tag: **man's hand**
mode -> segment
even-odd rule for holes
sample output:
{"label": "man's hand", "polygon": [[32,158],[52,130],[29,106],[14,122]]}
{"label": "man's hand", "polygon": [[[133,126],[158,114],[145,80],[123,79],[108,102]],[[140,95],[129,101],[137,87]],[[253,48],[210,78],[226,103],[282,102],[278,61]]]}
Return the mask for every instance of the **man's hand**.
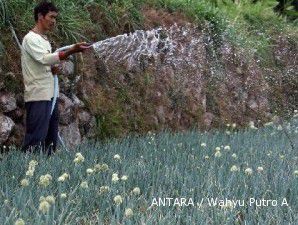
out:
{"label": "man's hand", "polygon": [[71,48],[65,51],[60,53],[59,56],[60,60],[64,60],[68,58],[71,55],[75,53],[82,52],[91,47],[92,45],[85,42],[82,42],[74,44]]}
{"label": "man's hand", "polygon": [[87,49],[91,47],[92,45],[89,44],[85,42],[79,42],[81,43],[76,43],[71,49],[74,53],[81,52],[82,52]]}

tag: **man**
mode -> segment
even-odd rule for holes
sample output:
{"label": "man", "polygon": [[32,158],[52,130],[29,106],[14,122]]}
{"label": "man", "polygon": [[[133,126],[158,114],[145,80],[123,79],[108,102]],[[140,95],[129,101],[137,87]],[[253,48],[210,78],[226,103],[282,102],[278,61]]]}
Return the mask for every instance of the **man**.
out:
{"label": "man", "polygon": [[52,53],[51,46],[46,35],[47,32],[51,31],[55,27],[58,11],[56,7],[51,3],[43,1],[34,8],[35,27],[24,37],[22,44],[22,56],[21,60],[22,64],[22,70],[25,89],[24,96],[26,112],[26,132],[22,147],[23,151],[34,151],[38,149],[48,153],[49,155],[56,150],[58,135],[58,121],[59,117],[57,104],[56,104],[53,112],[51,116],[51,109],[53,101],[54,91],[54,80],[53,73],[55,73],[59,70],[54,65],[67,58],[72,54],[83,51],[89,47],[84,42],[75,44],[73,47],[66,51],[57,53]]}

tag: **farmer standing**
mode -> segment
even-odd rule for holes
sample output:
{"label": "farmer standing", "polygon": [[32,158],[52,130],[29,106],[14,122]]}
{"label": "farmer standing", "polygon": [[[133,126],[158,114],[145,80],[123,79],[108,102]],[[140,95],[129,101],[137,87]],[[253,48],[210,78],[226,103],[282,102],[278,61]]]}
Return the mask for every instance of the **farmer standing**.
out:
{"label": "farmer standing", "polygon": [[57,103],[51,116],[51,110],[54,94],[54,80],[53,73],[55,74],[59,71],[58,67],[54,65],[67,58],[72,54],[79,52],[81,52],[87,48],[84,42],[75,44],[72,48],[63,52],[52,53],[51,46],[45,33],[54,29],[56,23],[56,19],[58,12],[57,8],[50,2],[43,1],[35,7],[34,12],[35,26],[24,38],[22,44],[22,55],[21,59],[23,76],[25,89],[24,94],[26,113],[26,131],[22,148],[23,151],[34,151],[37,147],[43,151],[48,153],[49,155],[56,150],[58,135],[58,121],[59,117],[58,110],[58,105]]}

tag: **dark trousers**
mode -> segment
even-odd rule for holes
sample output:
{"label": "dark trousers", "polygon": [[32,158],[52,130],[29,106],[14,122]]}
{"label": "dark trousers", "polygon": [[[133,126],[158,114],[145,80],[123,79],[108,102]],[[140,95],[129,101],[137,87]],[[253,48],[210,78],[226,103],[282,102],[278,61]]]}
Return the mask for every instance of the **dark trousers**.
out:
{"label": "dark trousers", "polygon": [[50,101],[34,101],[25,103],[26,113],[26,131],[22,147],[22,150],[26,152],[37,152],[42,151],[50,155],[51,153],[56,151],[56,149],[58,138],[58,126],[59,118],[58,105],[59,99],[58,97],[53,112],[51,116],[51,110],[53,101],[53,97]]}

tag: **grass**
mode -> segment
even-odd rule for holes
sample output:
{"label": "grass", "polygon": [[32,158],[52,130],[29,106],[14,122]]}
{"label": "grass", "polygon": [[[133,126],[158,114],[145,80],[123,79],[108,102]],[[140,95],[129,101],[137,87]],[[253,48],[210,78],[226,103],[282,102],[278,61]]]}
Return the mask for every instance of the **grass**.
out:
{"label": "grass", "polygon": [[[149,133],[145,136],[133,137],[111,140],[106,143],[86,143],[70,151],[59,151],[49,158],[42,154],[32,154],[26,155],[16,150],[12,150],[1,156],[0,167],[0,224],[14,224],[16,220],[21,218],[28,224],[148,224],[250,224],[297,224],[298,197],[297,174],[297,143],[298,121],[297,116],[285,125],[288,135],[278,125],[271,125],[258,129],[238,130],[229,126],[226,131],[215,131],[211,133],[201,133],[194,130],[183,133],[172,133],[166,132],[157,134]],[[166,197],[191,199],[195,202],[206,201],[200,206],[172,206],[151,206],[154,198],[166,198]],[[244,206],[234,207],[208,205],[210,198],[241,200],[245,202]],[[278,206],[270,206],[257,207],[248,203],[250,198],[273,200],[278,201]],[[33,176],[25,175],[31,160],[35,160],[39,163],[34,167]],[[53,177],[47,185],[40,185],[41,175],[49,174]],[[128,176],[127,180],[112,181],[112,173],[117,173],[119,177]],[[74,163],[75,156],[79,151],[85,159],[79,163]],[[63,182],[56,180],[65,172],[71,176]],[[128,219],[125,215],[126,208],[131,208],[134,215]],[[114,202],[115,195],[121,195],[123,202],[118,205]],[[21,186],[22,179],[28,179],[28,186]],[[90,175],[86,175],[88,167],[96,170]],[[99,191],[104,185],[109,187],[107,192]],[[140,194],[131,191],[136,187],[140,187]],[[291,149],[290,137],[295,144],[295,148]],[[280,205],[285,198],[289,206]],[[216,147],[220,148],[221,155],[216,154]],[[46,201],[46,207],[41,208],[40,203]],[[109,170],[104,170],[104,163],[108,165]],[[120,160],[114,158],[116,154],[120,154]],[[81,185],[86,180],[88,187]],[[62,193],[66,193],[66,198],[61,198]],[[231,168],[235,165],[236,171],[232,172]],[[45,196],[52,196],[45,200]],[[205,148],[201,143],[206,143]],[[252,174],[248,169],[252,169]]]}
{"label": "grass", "polygon": [[[130,31],[141,28],[142,24],[142,15],[140,10],[144,5],[164,9],[171,12],[180,11],[188,15],[194,19],[202,21],[204,19],[213,23],[217,24],[220,28],[225,29],[228,24],[239,25],[246,29],[245,35],[250,31],[258,30],[260,31],[266,28],[272,28],[271,25],[282,27],[287,24],[285,20],[277,16],[272,9],[276,4],[276,0],[270,0],[260,1],[256,4],[253,4],[248,0],[241,1],[240,4],[235,4],[231,1],[184,0],[155,0],[151,1],[145,0],[140,1],[132,0],[109,1],[97,0],[74,0],[70,1],[56,0],[53,2],[58,6],[60,13],[58,24],[58,29],[60,38],[65,39],[69,41],[73,41],[78,39],[87,38],[82,36],[87,27],[93,27],[91,20],[89,7],[99,6],[104,16],[102,19],[106,20],[115,30],[123,28],[123,24],[127,23]],[[1,0],[0,3],[0,22],[4,27],[9,20],[18,32],[23,33],[32,27],[34,23],[32,14],[35,3],[34,1],[12,0],[8,6],[5,1]],[[224,23],[228,19],[228,23]]]}

